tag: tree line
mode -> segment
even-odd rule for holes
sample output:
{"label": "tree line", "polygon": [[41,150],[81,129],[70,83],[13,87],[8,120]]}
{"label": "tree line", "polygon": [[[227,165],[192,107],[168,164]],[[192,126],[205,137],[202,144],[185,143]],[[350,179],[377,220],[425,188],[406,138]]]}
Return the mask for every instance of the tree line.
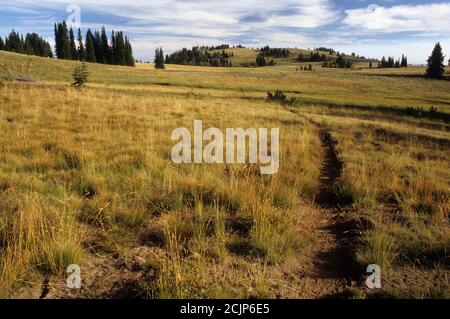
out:
{"label": "tree line", "polygon": [[267,58],[266,60],[266,55],[263,53],[261,53],[257,56],[256,61],[256,66],[261,67],[269,66],[273,66],[276,64],[274,60],[272,59],[268,60]]}
{"label": "tree line", "polygon": [[267,57],[282,58],[288,58],[291,54],[290,50],[289,49],[281,48],[271,48],[268,46],[266,46],[260,49],[260,53]]}
{"label": "tree line", "polygon": [[191,65],[201,66],[222,67],[231,67],[232,65],[231,59],[232,55],[228,53],[224,50],[217,52],[210,52],[203,50],[199,47],[193,47],[191,50],[184,48],[169,55],[166,55],[165,60],[165,64]]}
{"label": "tree line", "polygon": [[336,54],[336,51],[334,49],[330,48],[322,47],[317,47],[319,48],[314,48],[314,51],[326,52],[330,54],[328,55],[332,55]]}
{"label": "tree line", "polygon": [[116,32],[112,30],[111,39],[109,39],[103,26],[100,32],[88,29],[84,38],[79,28],[77,31],[77,36],[75,39],[75,33],[72,27],[69,29],[65,21],[54,25],[55,39],[55,51],[58,59],[82,61],[93,63],[130,66],[135,66],[135,61],[132,46],[127,36],[121,31]]}
{"label": "tree line", "polygon": [[27,33],[25,37],[14,30],[12,30],[10,34],[3,39],[0,35],[0,50],[23,54],[52,58],[53,56],[51,45],[46,40],[35,33]]}
{"label": "tree line", "polygon": [[319,52],[312,52],[308,55],[306,55],[302,53],[300,53],[297,59],[298,62],[322,62],[327,61],[328,57],[324,54]]}
{"label": "tree line", "polygon": [[407,68],[408,66],[408,60],[406,56],[404,55],[402,55],[401,59],[395,60],[395,58],[393,57],[388,57],[388,59],[387,59],[383,56],[382,60],[380,62],[379,60],[378,67],[381,68]]}

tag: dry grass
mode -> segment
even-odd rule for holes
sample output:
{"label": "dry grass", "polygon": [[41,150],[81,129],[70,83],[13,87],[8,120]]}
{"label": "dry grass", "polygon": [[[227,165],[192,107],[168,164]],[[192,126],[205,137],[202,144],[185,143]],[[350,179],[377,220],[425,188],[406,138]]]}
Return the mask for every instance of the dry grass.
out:
{"label": "dry grass", "polygon": [[[0,90],[0,244],[0,296],[12,296],[16,288],[33,282],[40,285],[45,276],[63,276],[67,264],[84,262],[99,255],[120,255],[135,247],[148,246],[153,252],[146,257],[146,280],[139,280],[136,295],[155,298],[248,297],[277,297],[296,296],[299,292],[285,294],[286,289],[296,289],[279,271],[292,257],[301,263],[316,234],[311,233],[311,205],[320,185],[321,149],[317,126],[308,119],[327,125],[339,143],[338,148],[345,166],[338,190],[340,197],[352,202],[356,214],[368,216],[376,227],[364,233],[357,255],[361,264],[376,263],[392,269],[401,265],[448,266],[449,220],[448,188],[450,179],[447,122],[391,116],[374,110],[329,109],[323,105],[354,105],[403,109],[412,105],[427,108],[432,104],[448,114],[449,82],[428,81],[420,78],[379,76],[379,70],[319,70],[315,74],[295,72],[296,65],[285,63],[273,68],[255,69],[168,66],[166,71],[157,71],[146,65],[132,68],[90,65],[91,83],[81,91],[68,86],[74,63],[26,57],[0,52],[0,62],[12,74],[29,76],[40,81],[33,83],[4,82]],[[175,166],[170,159],[172,129],[179,127],[192,128],[194,119],[202,119],[205,127],[279,127],[281,131],[281,169],[276,176],[259,176],[257,166],[195,165]],[[302,105],[292,110],[265,100],[266,91],[278,88],[299,99]],[[424,70],[413,68],[404,72],[415,75]]]}

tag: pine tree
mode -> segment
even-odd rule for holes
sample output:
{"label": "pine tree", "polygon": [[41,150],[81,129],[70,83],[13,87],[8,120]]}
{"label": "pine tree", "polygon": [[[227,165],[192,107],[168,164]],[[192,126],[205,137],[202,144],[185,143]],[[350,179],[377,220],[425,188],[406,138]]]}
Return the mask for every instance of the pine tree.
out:
{"label": "pine tree", "polygon": [[69,33],[66,22],[64,20],[63,23],[59,24],[58,27],[58,31],[61,43],[60,45],[61,47],[61,56],[58,56],[58,59],[62,59],[71,60],[71,45],[70,40]]}
{"label": "pine tree", "polygon": [[134,67],[135,65],[135,61],[131,44],[128,38],[126,36],[125,39],[125,55],[126,65]]}
{"label": "pine tree", "polygon": [[58,26],[55,22],[54,26],[55,42],[55,52],[57,57],[63,56],[62,55],[61,39]]}
{"label": "pine tree", "polygon": [[0,35],[0,50],[5,50],[6,49],[4,41],[2,37]]}
{"label": "pine tree", "polygon": [[117,51],[116,39],[114,30],[112,31],[111,40],[111,64],[115,64],[116,51]]}
{"label": "pine tree", "polygon": [[34,55],[42,57],[52,57],[53,55],[52,53],[50,44],[45,40],[41,37],[35,33],[28,33],[25,38],[24,49],[25,53],[29,55]]}
{"label": "pine tree", "polygon": [[70,60],[72,56],[72,51],[70,38],[69,33],[66,22],[61,23],[55,24],[55,48],[56,54],[58,59],[63,59]]}
{"label": "pine tree", "polygon": [[83,64],[76,66],[72,74],[74,82],[71,84],[74,86],[78,88],[79,88],[85,85],[88,81],[88,77],[89,75],[86,64],[85,63],[81,63]]}
{"label": "pine tree", "polygon": [[80,61],[86,61],[86,52],[81,31],[81,29],[78,29],[78,57]]}
{"label": "pine tree", "polygon": [[101,37],[99,32],[95,30],[94,35],[94,46],[96,59],[97,63],[101,63],[104,64],[105,62],[105,58],[102,45]]}
{"label": "pine tree", "polygon": [[76,46],[74,32],[72,28],[70,28],[69,34],[70,42],[71,52],[71,56],[72,60],[79,60],[77,47]]}
{"label": "pine tree", "polygon": [[444,67],[443,63],[444,61],[444,57],[440,43],[437,43],[431,55],[428,59],[428,67],[426,71],[426,75],[428,78],[437,79],[442,79],[443,77],[444,71]]}
{"label": "pine tree", "polygon": [[86,45],[85,43],[86,51],[86,60],[87,62],[96,63],[96,57],[94,43],[95,40],[93,35],[90,29],[88,29],[86,36]]}
{"label": "pine tree", "polygon": [[164,69],[165,67],[165,65],[163,49],[160,47],[155,50],[155,60],[154,58],[155,68],[158,69]]}
{"label": "pine tree", "polygon": [[106,33],[105,27],[102,27],[101,36],[101,44],[103,52],[104,60],[105,63],[110,64],[112,63],[111,49],[109,45],[108,40]]}
{"label": "pine tree", "polygon": [[401,63],[400,62],[400,67],[405,68],[408,66],[407,57],[402,54]]}
{"label": "pine tree", "polygon": [[266,64],[266,60],[264,54],[261,53],[257,56],[256,61],[256,65],[260,67],[265,67],[267,63]]}
{"label": "pine tree", "polygon": [[24,50],[24,42],[22,37],[13,29],[9,35],[10,36],[6,37],[5,42],[6,50],[11,52],[20,53],[25,53]]}
{"label": "pine tree", "polygon": [[115,36],[115,47],[113,60],[114,64],[119,65],[125,65],[125,43],[124,39],[123,32],[117,32]]}

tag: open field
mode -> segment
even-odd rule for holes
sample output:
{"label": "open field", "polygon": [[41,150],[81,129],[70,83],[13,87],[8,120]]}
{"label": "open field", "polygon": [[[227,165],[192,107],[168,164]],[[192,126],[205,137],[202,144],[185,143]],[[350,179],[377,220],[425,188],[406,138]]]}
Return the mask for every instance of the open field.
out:
{"label": "open field", "polygon": [[[293,61],[266,68],[215,68],[168,65],[165,70],[156,70],[150,65],[139,65],[135,68],[88,64],[90,83],[80,90],[70,87],[71,73],[77,62],[60,61],[0,52],[0,297],[66,298],[75,297],[209,298],[220,297],[238,298],[413,297],[450,297],[449,277],[450,219],[449,189],[450,183],[450,82],[423,79],[424,67],[388,70],[370,69],[361,64],[350,70],[324,69],[314,63],[315,72],[296,71],[300,64]],[[272,176],[261,176],[257,167],[250,165],[174,165],[171,160],[171,132],[178,127],[192,128],[194,119],[202,119],[205,127],[253,127],[280,128],[281,164],[279,173]],[[368,264],[378,264],[382,268],[383,290],[373,292],[363,286],[363,277]],[[66,266],[78,263],[82,268],[83,288],[75,293],[65,288]],[[267,92],[280,89],[297,102],[290,106],[266,100]],[[409,113],[408,108],[423,108],[418,117]],[[437,113],[429,112],[431,106],[438,109]]]}

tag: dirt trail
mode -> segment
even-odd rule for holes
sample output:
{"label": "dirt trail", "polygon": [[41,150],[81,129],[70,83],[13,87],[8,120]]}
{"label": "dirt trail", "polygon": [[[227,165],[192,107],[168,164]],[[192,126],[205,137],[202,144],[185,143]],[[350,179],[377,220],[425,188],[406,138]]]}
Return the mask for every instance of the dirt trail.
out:
{"label": "dirt trail", "polygon": [[348,296],[349,288],[358,286],[359,275],[352,258],[352,248],[348,235],[354,227],[339,217],[339,210],[338,199],[334,191],[337,180],[341,177],[343,164],[339,159],[336,150],[336,143],[326,128],[320,127],[320,136],[323,149],[323,161],[321,175],[321,187],[315,198],[315,204],[319,210],[316,216],[314,233],[316,234],[307,265],[300,273],[301,278],[299,284],[301,291],[301,297],[308,298],[338,298]]}

